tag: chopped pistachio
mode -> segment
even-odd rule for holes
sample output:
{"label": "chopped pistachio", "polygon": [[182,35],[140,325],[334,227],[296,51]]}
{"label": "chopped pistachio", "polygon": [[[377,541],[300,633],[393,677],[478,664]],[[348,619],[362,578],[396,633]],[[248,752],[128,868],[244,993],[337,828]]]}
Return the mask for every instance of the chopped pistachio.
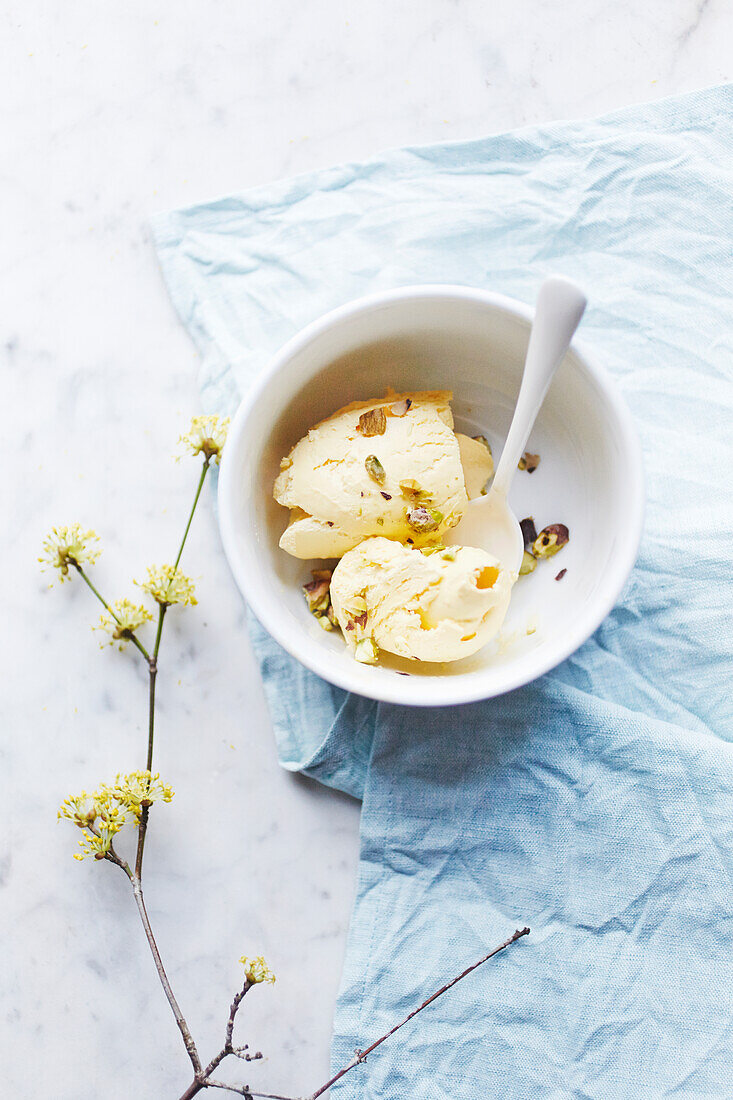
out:
{"label": "chopped pistachio", "polygon": [[537,558],[544,558],[554,556],[569,540],[569,530],[564,524],[552,524],[545,527],[538,536],[533,545],[533,552]]}
{"label": "chopped pistachio", "polygon": [[525,452],[519,461],[518,468],[531,474],[538,467],[540,460],[540,456],[529,452]]}
{"label": "chopped pistachio", "polygon": [[363,612],[367,611],[367,603],[365,598],[361,596],[353,596],[350,602],[350,610],[358,612]]}
{"label": "chopped pistachio", "polygon": [[379,651],[373,639],[369,637],[360,640],[356,645],[354,653],[355,659],[361,663],[374,664],[378,661]]}
{"label": "chopped pistachio", "polygon": [[384,434],[386,430],[386,414],[382,406],[364,412],[359,418],[357,429],[363,436],[370,437]]}
{"label": "chopped pistachio", "polygon": [[442,544],[435,544],[437,545],[422,547],[421,551],[424,556],[430,556],[437,552],[445,550],[445,546]]}
{"label": "chopped pistachio", "polygon": [[528,517],[520,521],[520,527],[523,537],[524,549],[529,551],[537,537],[536,527],[532,517]]}
{"label": "chopped pistachio", "polygon": [[403,417],[412,405],[412,401],[410,398],[406,398],[401,401],[397,402],[389,407],[390,414],[396,417]]}
{"label": "chopped pistachio", "polygon": [[333,631],[333,624],[330,619],[327,615],[317,615],[316,618],[320,626],[326,631]]}
{"label": "chopped pistachio", "polygon": [[384,468],[377,456],[372,453],[365,458],[365,466],[367,473],[377,484],[382,485],[385,483],[386,475]]}
{"label": "chopped pistachio", "polygon": [[331,622],[332,626],[337,627],[338,625],[338,621],[332,604],[330,603],[326,613],[329,621]]}
{"label": "chopped pistachio", "polygon": [[355,616],[353,620],[353,625],[363,630],[366,626],[368,616],[366,610]]}
{"label": "chopped pistachio", "polygon": [[[319,624],[327,631],[336,623],[332,611],[330,593],[330,582],[333,571],[329,569],[312,570],[312,581],[303,586],[303,590],[310,612],[319,620]],[[324,625],[321,618],[325,618],[329,625]]]}
{"label": "chopped pistachio", "polygon": [[413,479],[408,479],[399,482],[400,489],[403,495],[417,501],[423,498],[429,497],[429,494],[422,490],[418,482]]}
{"label": "chopped pistachio", "polygon": [[456,560],[456,552],[454,548],[450,547],[444,550],[441,555],[441,558],[446,561],[451,561],[451,562]]}
{"label": "chopped pistachio", "polygon": [[326,612],[330,602],[330,588],[328,580],[319,579],[315,579],[303,586],[303,590],[308,606],[311,613]]}
{"label": "chopped pistachio", "polygon": [[384,525],[384,519],[381,517],[377,517],[376,521],[377,525],[382,526]]}
{"label": "chopped pistachio", "polygon": [[441,513],[434,510],[429,511],[424,505],[417,505],[407,509],[406,514],[406,520],[410,527],[418,533],[427,533],[439,528],[442,517]]}
{"label": "chopped pistachio", "polygon": [[526,575],[534,571],[537,564],[537,560],[533,554],[528,550],[524,550],[522,561],[519,571],[520,576]]}

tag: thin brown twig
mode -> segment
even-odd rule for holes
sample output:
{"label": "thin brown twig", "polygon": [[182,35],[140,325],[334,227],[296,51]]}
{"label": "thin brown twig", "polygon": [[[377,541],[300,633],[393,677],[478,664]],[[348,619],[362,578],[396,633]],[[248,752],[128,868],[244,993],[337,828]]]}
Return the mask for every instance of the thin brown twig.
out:
{"label": "thin brown twig", "polygon": [[352,1069],[366,1060],[367,1056],[404,1026],[413,1018],[465,977],[496,955],[510,946],[524,936],[529,935],[530,930],[527,926],[520,930],[515,930],[514,934],[495,949],[467,968],[461,973],[434,993],[396,1025],[362,1051],[357,1051],[353,1060],[323,1085],[308,1097],[307,1100],[316,1100],[347,1073]]}
{"label": "thin brown twig", "polygon": [[222,1089],[244,1096],[248,1100],[281,1100],[297,1100],[297,1098],[288,1097],[280,1094],[276,1094],[264,1093],[253,1091],[247,1086],[239,1086],[233,1085],[214,1079],[208,1079],[205,1083],[204,1087],[210,1087]]}
{"label": "thin brown twig", "polygon": [[236,1016],[242,1001],[254,983],[247,979],[242,988],[235,996],[230,1007],[230,1011],[226,1029],[225,1044],[224,1049],[228,1052],[232,1052],[233,1036],[233,1032]]}
{"label": "thin brown twig", "polygon": [[200,1057],[186,1020],[179,1006],[172,989],[164,967],[150,923],[145,904],[140,880],[135,876],[131,876],[133,891],[141,920],[161,983],[182,1037],[196,1076],[200,1076],[202,1067]]}

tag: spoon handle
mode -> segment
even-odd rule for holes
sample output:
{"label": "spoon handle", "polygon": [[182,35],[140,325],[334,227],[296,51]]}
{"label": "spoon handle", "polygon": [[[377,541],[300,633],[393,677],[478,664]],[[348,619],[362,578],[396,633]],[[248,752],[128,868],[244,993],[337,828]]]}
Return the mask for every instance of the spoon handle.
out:
{"label": "spoon handle", "polygon": [[509,432],[498,465],[491,491],[506,497],[531,430],[555,372],[566,352],[583,314],[587,300],[582,291],[570,280],[560,276],[551,276],[542,283],[538,294],[521,386]]}

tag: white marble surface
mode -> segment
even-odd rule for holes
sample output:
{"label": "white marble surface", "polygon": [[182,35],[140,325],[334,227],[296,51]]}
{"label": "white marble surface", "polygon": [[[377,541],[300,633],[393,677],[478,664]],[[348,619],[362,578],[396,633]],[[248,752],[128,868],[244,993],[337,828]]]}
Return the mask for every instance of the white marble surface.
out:
{"label": "white marble surface", "polygon": [[[3,1095],[18,1100],[175,1099],[189,1080],[187,1061],[151,965],[125,882],[113,867],[71,861],[76,831],[55,823],[55,806],[65,794],[141,762],[146,682],[133,657],[101,650],[89,627],[97,612],[78,583],[48,591],[34,560],[47,526],[77,518],[98,528],[107,549],[96,574],[109,593],[121,594],[147,561],[172,556],[196,467],[172,462],[175,439],[196,406],[194,354],[166,299],[145,223],[150,213],[398,144],[474,136],[535,121],[589,114],[729,79],[733,9],[723,0],[648,0],[488,3],[484,0],[268,1],[20,3],[3,5],[0,66],[2,124],[0,302],[4,405],[2,509],[6,519],[3,616],[2,830],[0,835]],[[196,522],[184,564],[199,579],[199,607],[171,619],[161,671],[157,764],[178,790],[174,803],[154,816],[147,861],[149,906],[176,990],[204,1053],[218,1043],[241,952],[264,952],[280,977],[243,1011],[242,1035],[265,1050],[269,1059],[244,1075],[273,1091],[301,1092],[321,1081],[327,1067],[329,1034],[357,865],[358,805],[280,771],[235,589],[229,577],[207,499]]]}

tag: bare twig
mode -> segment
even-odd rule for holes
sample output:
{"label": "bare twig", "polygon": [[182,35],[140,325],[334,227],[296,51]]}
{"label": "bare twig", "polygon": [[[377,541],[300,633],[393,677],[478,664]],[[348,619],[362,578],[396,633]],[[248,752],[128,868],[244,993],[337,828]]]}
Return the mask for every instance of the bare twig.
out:
{"label": "bare twig", "polygon": [[233,1032],[236,1016],[242,1001],[253,984],[250,980],[246,980],[240,992],[236,994],[230,1007],[230,1012],[226,1028],[226,1036],[224,1049],[229,1053],[233,1052]]}
{"label": "bare twig", "polygon": [[516,930],[512,936],[499,946],[469,967],[434,993],[417,1008],[411,1012],[400,1022],[362,1051],[357,1051],[351,1062],[307,1098],[307,1100],[316,1100],[347,1073],[358,1065],[365,1061],[368,1055],[399,1030],[414,1017],[460,981],[490,959],[523,937],[530,933],[530,929],[526,927],[520,930]]}
{"label": "bare twig", "polygon": [[162,962],[146,909],[140,880],[135,876],[131,876],[134,896],[160,981],[174,1016],[196,1075],[201,1076],[201,1061],[194,1041],[186,1021],[175,997]]}

